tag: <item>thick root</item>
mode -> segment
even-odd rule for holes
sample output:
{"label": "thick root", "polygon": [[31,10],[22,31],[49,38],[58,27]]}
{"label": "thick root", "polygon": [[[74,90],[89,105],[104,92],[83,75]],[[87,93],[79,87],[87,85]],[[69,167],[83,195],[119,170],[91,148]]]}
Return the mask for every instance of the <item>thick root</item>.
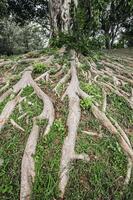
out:
{"label": "thick root", "polygon": [[17,124],[13,119],[10,119],[10,121],[14,128],[15,127],[17,129],[22,131],[23,133],[25,131],[22,127]]}
{"label": "thick root", "polygon": [[14,110],[17,104],[21,101],[22,101],[22,97],[21,99],[20,94],[19,94],[12,100],[11,100],[7,103],[0,116],[0,131],[1,131],[5,124],[8,120],[10,116]]}
{"label": "thick root", "polygon": [[95,132],[89,131],[81,131],[84,133],[88,135],[96,137],[101,138],[104,136],[102,135],[104,134]]}
{"label": "thick root", "polygon": [[88,155],[84,154],[77,155],[75,152],[75,144],[77,135],[77,131],[80,119],[81,113],[80,104],[80,100],[78,95],[79,93],[79,84],[77,76],[76,67],[76,60],[74,52],[73,55],[71,63],[71,81],[64,95],[63,94],[63,98],[67,95],[69,99],[69,112],[67,121],[68,131],[68,136],[65,138],[62,150],[62,154],[60,168],[60,179],[59,188],[61,192],[61,198],[65,197],[64,196],[66,186],[69,179],[69,175],[70,163],[75,159],[80,159],[84,160],[89,161],[89,159]]}
{"label": "thick root", "polygon": [[31,191],[31,186],[34,181],[35,175],[35,170],[34,161],[33,157],[35,154],[37,143],[39,136],[39,127],[34,120],[33,125],[33,127],[28,139],[24,153],[22,160],[21,171],[21,185],[20,196],[20,200],[26,200],[30,199]]}
{"label": "thick root", "polygon": [[[34,163],[33,156],[35,153],[36,148],[39,135],[39,128],[37,124],[37,120],[42,120],[46,119],[48,120],[48,124],[45,130],[44,135],[47,135],[49,132],[52,125],[54,121],[55,114],[54,112],[54,108],[51,100],[38,86],[34,81],[31,76],[31,73],[29,73],[28,76],[28,84],[30,84],[33,88],[38,97],[43,101],[44,107],[41,114],[33,120],[33,127],[27,142],[23,157],[22,161],[21,172],[21,185],[20,198],[21,200],[25,200],[29,199],[31,193],[32,183],[33,181],[34,183],[35,172],[35,168]],[[18,84],[17,90],[18,89],[21,84]]]}
{"label": "thick root", "polygon": [[68,80],[70,76],[70,69],[67,74],[58,82],[56,86],[53,90],[54,91],[58,94],[58,88],[67,81],[68,81]]}
{"label": "thick root", "polygon": [[[32,130],[29,136],[24,153],[22,161],[21,170],[21,183],[20,198],[21,200],[25,200],[30,199],[30,197],[32,186],[33,181],[34,183],[35,171],[35,166],[33,157],[35,154],[37,143],[39,136],[39,127],[37,123],[37,120],[44,120],[44,119],[48,120],[48,122],[45,130],[44,135],[48,134],[52,125],[54,121],[55,114],[54,109],[52,102],[52,101],[40,88],[32,78],[31,74],[33,70],[33,69],[32,65],[24,70],[22,74],[22,78],[10,89],[6,92],[0,97],[0,102],[4,101],[5,99],[6,98],[12,94],[14,95],[12,96],[18,95],[12,100],[11,100],[7,103],[0,116],[0,130],[2,129],[4,125],[7,121],[14,110],[17,104],[21,102],[25,97],[23,98],[19,95],[21,95],[21,91],[27,86],[29,86],[29,85],[33,87],[34,91],[37,95],[43,102],[44,106],[41,114],[35,118],[33,120],[33,125]],[[14,127],[22,131],[24,131],[24,129],[11,119],[10,121]],[[47,63],[50,63],[53,58],[53,56],[51,56],[51,57],[47,59]],[[41,79],[39,77],[37,80]],[[44,73],[43,76],[44,78]]]}

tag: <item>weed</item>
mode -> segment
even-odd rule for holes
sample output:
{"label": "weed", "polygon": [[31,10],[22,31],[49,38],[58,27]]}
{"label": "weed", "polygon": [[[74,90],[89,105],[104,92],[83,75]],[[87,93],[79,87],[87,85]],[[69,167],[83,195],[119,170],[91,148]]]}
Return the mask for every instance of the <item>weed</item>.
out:
{"label": "weed", "polygon": [[24,88],[22,94],[20,95],[24,96],[28,96],[34,92],[33,88],[30,86],[28,86]]}
{"label": "weed", "polygon": [[80,101],[80,105],[82,109],[86,110],[87,108],[87,110],[90,109],[93,102],[92,98],[91,97],[87,97],[89,98],[86,98]]}
{"label": "weed", "polygon": [[81,66],[81,68],[85,71],[89,70],[90,69],[90,65],[86,63],[82,63]]}
{"label": "weed", "polygon": [[63,84],[59,84],[57,88],[57,93],[60,94],[62,93],[64,86],[63,88]]}
{"label": "weed", "polygon": [[40,138],[40,140],[37,147],[37,151],[35,157],[35,165],[36,173],[35,182],[33,186],[33,190],[32,199],[34,200],[39,199],[44,200],[42,199],[48,200],[52,200],[58,198],[59,196],[58,183],[59,185],[59,170],[61,154],[61,150],[63,142],[65,129],[64,124],[61,119],[57,119],[54,123],[49,134],[44,138]]}
{"label": "weed", "polygon": [[125,92],[127,92],[131,93],[131,85],[128,83],[127,83],[123,85],[122,88]]}
{"label": "weed", "polygon": [[116,95],[112,93],[112,94],[109,95],[107,100],[109,104],[108,109],[108,115],[114,118],[118,121],[118,123],[122,124],[124,127],[128,128],[132,127],[133,121],[133,112],[130,108],[127,103],[123,98]]}
{"label": "weed", "polygon": [[95,101],[101,101],[102,99],[102,94],[101,90],[96,84],[92,84],[81,82],[81,89],[85,91],[87,94],[91,95],[92,99]]}
{"label": "weed", "polygon": [[64,126],[62,122],[61,118],[57,120],[56,121],[55,119],[54,126],[55,131],[62,132],[64,132],[65,131]]}
{"label": "weed", "polygon": [[26,112],[27,113],[29,117],[34,117],[40,114],[42,110],[43,106],[43,104],[41,100],[35,95],[35,94],[31,96],[27,96],[26,100],[22,102],[22,106],[23,112]]}
{"label": "weed", "polygon": [[33,67],[34,69],[34,73],[44,73],[45,72],[47,67],[46,64],[42,63],[34,63]]}

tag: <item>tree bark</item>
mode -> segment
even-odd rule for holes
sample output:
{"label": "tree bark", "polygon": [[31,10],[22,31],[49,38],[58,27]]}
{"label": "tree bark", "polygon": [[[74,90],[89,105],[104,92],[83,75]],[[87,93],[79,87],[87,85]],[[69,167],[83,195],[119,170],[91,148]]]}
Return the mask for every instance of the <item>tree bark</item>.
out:
{"label": "tree bark", "polygon": [[[71,9],[72,4],[72,0],[49,0],[49,5],[50,21],[52,33],[52,36],[58,36],[60,32],[68,34],[66,33],[68,33],[70,29],[71,15],[70,11]],[[78,3],[78,0],[73,0],[74,4],[74,7],[77,7]]]}

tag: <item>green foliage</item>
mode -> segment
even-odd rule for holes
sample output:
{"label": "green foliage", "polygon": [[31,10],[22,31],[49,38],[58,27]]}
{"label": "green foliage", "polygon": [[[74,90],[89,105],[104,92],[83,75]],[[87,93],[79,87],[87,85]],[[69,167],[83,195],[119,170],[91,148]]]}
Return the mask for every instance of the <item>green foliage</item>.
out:
{"label": "green foliage", "polygon": [[0,18],[5,18],[3,17],[8,16],[8,11],[7,0],[1,0],[0,3]]}
{"label": "green foliage", "polygon": [[[87,153],[90,158],[89,163],[77,160],[71,163],[69,179],[64,198],[68,200],[95,200],[99,199],[128,200],[132,200],[133,192],[133,181],[132,176],[128,187],[123,188],[123,184],[127,170],[127,159],[120,146],[116,137],[112,135],[100,125],[102,124],[96,120],[89,109],[94,101],[102,101],[102,95],[101,90],[95,83],[89,84],[81,81],[80,87],[91,96],[85,99],[80,102],[82,109],[87,111],[87,113],[83,111],[82,114],[77,136],[75,148],[76,153]],[[0,167],[0,200],[15,200],[19,198],[20,188],[20,173],[22,157],[27,140],[33,124],[32,118],[40,114],[43,108],[43,103],[33,92],[33,88],[30,85],[23,90],[21,95],[27,98],[21,103],[22,107],[22,113],[19,112],[18,107],[17,106],[11,117],[16,122],[26,130],[23,132],[19,131],[10,124],[10,120],[6,123],[1,135],[0,136],[0,158],[5,161]],[[59,187],[59,178],[60,164],[62,152],[62,147],[67,134],[66,120],[67,120],[69,110],[68,107],[68,99],[66,98],[62,104],[58,98],[55,98],[56,118],[48,136],[42,137],[41,133],[43,133],[47,124],[47,120],[38,120],[37,123],[40,128],[40,133],[34,158],[36,175],[32,190],[32,200],[49,200],[58,199],[60,194]],[[128,107],[127,102],[122,98],[114,94],[108,95],[107,100],[108,105],[106,114],[117,120],[123,128],[132,128],[133,120],[133,115],[132,110]],[[93,137],[80,132],[84,130],[91,130],[95,132],[104,134],[102,138]],[[41,87],[46,87],[46,93],[51,91],[54,85],[50,83],[45,83],[40,81]],[[7,102],[15,96],[13,96],[0,104],[0,110],[1,112]],[[63,63],[66,58],[63,60],[62,58],[56,57],[56,61]],[[83,61],[82,69],[88,70],[89,66],[85,65]],[[123,89],[128,92],[130,87],[128,83]],[[27,113],[26,117],[19,119],[20,114]],[[57,69],[53,67],[51,72],[55,73]],[[20,66],[20,71],[24,70],[25,66]],[[97,61],[100,57],[94,55],[94,56]],[[129,136],[132,143],[133,141],[133,136]],[[1,76],[3,73],[3,69],[1,69]],[[47,53],[51,53],[49,49]],[[53,76],[51,81],[54,81]],[[107,78],[105,81],[109,81]]]}
{"label": "green foliage", "polygon": [[89,98],[86,98],[80,101],[80,106],[83,108],[81,109],[87,110],[85,109],[90,109],[93,102],[92,98],[88,97]]}
{"label": "green foliage", "polygon": [[59,49],[56,47],[55,48],[53,44],[53,47],[48,48],[50,47],[45,48],[39,52],[41,53],[47,55],[45,54],[52,55],[54,54],[55,55]]}
{"label": "green foliage", "polygon": [[[97,139],[93,137],[86,135],[82,133],[79,133],[78,140],[76,144],[76,152],[80,153],[85,151],[91,159],[89,163],[87,163],[80,161],[75,161],[70,172],[70,177],[65,197],[66,199],[75,200],[80,200],[85,199],[95,200],[99,199],[103,197],[106,199],[114,199],[121,200],[123,196],[128,200],[128,195],[125,190],[124,192],[122,183],[124,179],[123,174],[125,174],[127,169],[126,168],[126,159],[116,139],[110,135],[105,136],[101,139]],[[129,186],[131,191],[132,184]],[[115,187],[117,183],[117,188]],[[130,200],[133,198],[129,198]]]}
{"label": "green foliage", "polygon": [[127,83],[123,85],[122,88],[125,92],[127,92],[131,93],[131,85],[128,83]]}
{"label": "green foliage", "polygon": [[[63,45],[69,49],[74,49],[78,52],[80,52],[85,55],[89,54],[92,51],[90,50],[95,50],[100,48],[101,45],[100,44],[98,40],[94,38],[84,37],[82,35],[82,38],[77,38],[77,35],[76,34],[72,35],[61,33],[56,37],[52,38],[50,42],[50,45],[55,48],[56,47],[61,48]],[[77,41],[78,39],[78,43]]]}
{"label": "green foliage", "polygon": [[[0,31],[1,29],[0,36],[0,54],[4,54],[8,55],[25,53],[30,51],[42,49],[45,45],[46,38],[43,33],[41,25],[33,23],[29,23],[23,27],[21,27],[16,23],[15,23],[13,18],[11,17],[2,19],[0,19]],[[34,57],[37,56],[38,56],[36,51],[36,56],[34,52]]]}
{"label": "green foliage", "polygon": [[37,151],[35,157],[35,166],[36,174],[35,181],[33,186],[32,195],[32,199],[34,200],[39,199],[43,199],[48,200],[56,198],[56,200],[59,196],[59,191],[58,187],[59,183],[59,170],[61,154],[61,150],[63,143],[64,136],[65,130],[64,124],[61,119],[57,119],[54,123],[49,134],[44,138],[40,138],[40,140],[37,147]]}
{"label": "green foliage", "polygon": [[22,107],[23,111],[27,113],[29,117],[33,117],[37,116],[41,113],[43,106],[43,104],[41,100],[34,94],[35,95],[31,95],[29,94],[28,96],[29,91],[27,92],[28,91],[23,92],[25,93],[27,97],[25,102],[24,100],[22,103]]}
{"label": "green foliage", "polygon": [[102,99],[102,95],[101,90],[97,85],[93,84],[92,84],[81,82],[81,86],[82,90],[83,90],[92,97],[92,100],[94,101],[97,100],[95,101],[100,101]]}
{"label": "green foliage", "polygon": [[46,64],[42,63],[34,63],[33,68],[34,68],[34,72],[37,73],[44,73],[45,72],[47,67]]}
{"label": "green foliage", "polygon": [[115,119],[125,127],[129,128],[132,127],[133,121],[133,113],[132,108],[131,110],[127,103],[123,98],[124,97],[120,97],[112,93],[112,94],[109,95],[108,100],[108,101],[110,105],[108,111],[109,115]]}
{"label": "green foliage", "polygon": [[17,120],[20,115],[20,114],[17,108],[13,114],[12,114],[11,118],[12,118],[21,126],[26,130],[23,134],[19,129],[19,131],[13,127],[10,123],[5,125],[4,129],[2,131],[4,135],[4,138],[2,134],[1,133],[0,140],[0,156],[4,161],[3,165],[1,166],[0,167],[0,198],[3,200],[7,199],[11,200],[14,199],[18,199],[20,190],[19,185],[20,187],[20,171],[22,158],[27,138],[31,130],[32,124],[32,120],[27,124],[25,123],[25,119]]}
{"label": "green foliage", "polygon": [[65,132],[64,126],[62,122],[62,119],[61,118],[57,120],[55,120],[54,125],[54,130],[57,132]]}
{"label": "green foliage", "polygon": [[20,95],[24,96],[28,96],[34,92],[33,88],[30,86],[28,86],[24,88],[22,94]]}

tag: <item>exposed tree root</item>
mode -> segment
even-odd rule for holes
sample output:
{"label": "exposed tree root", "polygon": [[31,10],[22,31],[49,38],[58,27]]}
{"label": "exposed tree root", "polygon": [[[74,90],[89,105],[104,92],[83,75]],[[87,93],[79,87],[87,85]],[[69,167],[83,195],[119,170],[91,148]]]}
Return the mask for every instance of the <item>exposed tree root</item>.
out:
{"label": "exposed tree root", "polygon": [[12,91],[11,87],[10,89],[9,89],[4,93],[0,96],[0,103],[4,101],[7,97],[11,95]]}
{"label": "exposed tree root", "polygon": [[102,90],[103,94],[103,99],[102,112],[106,113],[104,112],[106,112],[107,102],[107,95],[105,89],[104,91],[104,87]]}
{"label": "exposed tree root", "polygon": [[[89,64],[91,68],[90,67],[90,71],[92,74],[96,74],[96,75],[93,80],[94,82],[103,88],[103,87],[108,89],[110,90],[117,95],[124,98],[127,103],[131,108],[132,110],[133,108],[133,104],[132,100],[131,96],[132,98],[132,93],[131,94],[131,95],[123,91],[123,90],[116,86],[116,85],[120,85],[118,84],[118,80],[117,78],[121,78],[122,82],[123,80],[129,82],[131,85],[132,81],[132,80],[125,77],[123,79],[123,76],[111,73],[109,71],[103,70],[100,71],[96,69],[96,64],[94,62],[90,63],[89,61]],[[111,77],[109,76],[113,77],[113,81],[115,77],[115,82],[113,86],[111,83],[104,83],[103,81],[99,81],[97,80],[99,76],[104,77],[104,74],[107,74],[107,76]],[[116,84],[116,79],[117,79],[117,83]],[[132,89],[131,91],[132,92]]]}
{"label": "exposed tree root", "polygon": [[32,183],[34,182],[35,172],[34,160],[33,157],[35,153],[36,148],[39,135],[39,127],[37,123],[37,120],[42,120],[47,119],[48,121],[48,123],[45,130],[44,135],[47,135],[49,132],[52,125],[54,121],[55,114],[54,113],[54,108],[52,102],[48,96],[40,89],[30,76],[29,79],[28,79],[32,87],[34,88],[35,92],[39,98],[43,101],[44,105],[43,111],[42,112],[39,116],[33,119],[33,125],[32,130],[29,136],[24,153],[22,161],[21,172],[21,184],[20,199],[22,200],[26,200],[30,198]]}
{"label": "exposed tree root", "polygon": [[4,125],[8,120],[10,116],[14,110],[17,104],[21,101],[22,101],[22,97],[21,99],[20,94],[19,94],[12,100],[11,100],[7,103],[0,116],[0,131],[1,131]]}
{"label": "exposed tree root", "polygon": [[125,153],[126,152],[128,155],[132,160],[133,163],[133,151],[131,147],[131,144],[130,146],[128,142],[127,144],[127,140],[129,143],[129,139],[128,141],[126,134],[125,135],[124,131],[120,131],[120,127],[117,131],[118,125],[117,128],[114,126],[104,113],[99,110],[95,105],[92,105],[91,109],[93,114],[109,132],[117,136],[119,136],[119,140],[122,147]]}
{"label": "exposed tree root", "polygon": [[[21,93],[26,86],[30,86],[35,90],[30,96],[36,94],[43,102],[43,108],[41,114],[33,118],[33,125],[27,141],[22,160],[21,171],[21,181],[20,200],[26,200],[30,199],[31,191],[35,176],[35,165],[33,157],[35,154],[40,132],[38,122],[38,120],[47,120],[47,125],[43,135],[44,136],[48,134],[55,118],[55,113],[52,101],[48,95],[43,92],[36,82],[40,80],[44,80],[48,81],[49,77],[52,73],[50,68],[34,80],[31,76],[34,67],[30,66],[20,73],[21,79],[11,88],[7,89],[9,86],[9,81],[6,82],[4,86],[0,89],[0,93],[4,92],[0,98],[0,103],[10,97],[9,101],[6,104],[0,116],[0,132],[18,104],[20,108],[19,111],[21,116],[18,117],[18,121],[26,116],[26,123],[29,124],[29,116],[25,113],[22,112],[21,103],[26,97],[21,98]],[[111,62],[109,59],[103,60],[99,63],[104,67],[99,69],[93,61],[89,62],[85,57],[85,60],[90,64],[90,68],[86,73],[82,68],[82,74],[90,84],[97,84],[102,90],[103,103],[95,102],[91,103],[89,112],[92,112],[93,116],[99,121],[102,126],[118,139],[120,145],[127,158],[128,163],[127,166],[127,172],[125,178],[124,185],[128,185],[130,181],[133,165],[133,151],[131,143],[126,133],[125,129],[123,130],[117,121],[107,115],[107,96],[110,91],[123,98],[127,102],[131,109],[133,108],[133,90],[131,87],[131,95],[129,90],[125,90],[124,86],[127,84],[129,86],[133,85],[132,75],[130,72],[131,67],[130,66],[126,72],[125,66],[116,62]],[[67,83],[70,78],[71,78],[70,82],[65,92],[62,97],[62,101],[68,95],[69,107],[69,112],[67,120],[68,134],[64,140],[60,165],[60,175],[59,188],[61,193],[60,197],[64,198],[65,191],[69,178],[69,172],[71,164],[74,160],[79,159],[87,162],[91,160],[88,155],[83,153],[79,154],[75,153],[75,148],[78,128],[81,117],[80,98],[86,99],[91,97],[89,95],[80,89],[77,73],[78,63],[78,59],[75,52],[72,50],[71,67],[69,71],[62,77],[54,88],[53,91],[58,94],[58,89],[62,84]],[[48,65],[53,61],[54,56],[49,57],[33,58],[34,59],[25,58],[15,63],[8,61],[0,61],[0,67],[9,64],[14,64],[16,65],[22,63],[32,63],[35,61],[39,61],[47,63]],[[103,133],[94,132],[90,130],[81,132],[85,133],[85,134],[99,138],[103,138]],[[26,130],[18,124],[12,119],[10,119],[10,123],[17,129],[23,132]],[[57,78],[64,73],[59,64],[59,68],[53,78]],[[62,54],[66,50],[61,49],[59,53]],[[27,103],[31,106],[31,101]]]}
{"label": "exposed tree root", "polygon": [[68,80],[70,76],[70,69],[67,74],[58,82],[56,86],[53,90],[54,91],[58,94],[58,88]]}
{"label": "exposed tree root", "polygon": [[[52,125],[54,121],[54,116],[55,116],[54,112],[54,108],[51,100],[38,86],[34,81],[31,76],[31,73],[28,72],[27,76],[24,79],[26,83],[32,86],[35,92],[39,98],[43,101],[44,107],[42,113],[37,117],[33,119],[33,127],[29,137],[28,140],[24,153],[22,161],[21,172],[21,186],[20,199],[24,200],[28,199],[31,193],[31,184],[34,180],[35,173],[34,168],[34,163],[33,156],[35,153],[37,142],[39,135],[39,127],[37,124],[37,120],[42,120],[47,119],[48,121],[48,123],[45,130],[44,135],[47,135],[49,132]],[[20,81],[15,89],[16,92],[21,86],[22,82]]]}
{"label": "exposed tree root", "polygon": [[[22,200],[26,199],[24,200],[30,199],[30,198],[32,183],[34,181],[35,173],[35,169],[33,156],[34,156],[38,139],[39,135],[39,127],[37,123],[38,120],[44,120],[44,119],[48,120],[48,122],[45,131],[43,135],[47,135],[49,132],[52,125],[54,121],[54,115],[55,117],[54,108],[51,99],[43,92],[32,78],[31,74],[33,69],[32,67],[28,67],[23,73],[22,78],[10,89],[1,96],[0,100],[1,102],[5,100],[5,98],[6,98],[12,94],[14,94],[12,96],[18,95],[12,100],[11,100],[7,103],[0,116],[0,130],[2,129],[4,125],[7,121],[14,110],[17,104],[24,99],[20,96],[22,91],[26,86],[30,85],[33,87],[34,91],[41,100],[43,101],[44,107],[41,114],[33,119],[33,125],[32,130],[29,136],[24,153],[22,161],[21,172],[21,184],[20,199]],[[24,131],[24,129],[17,124],[12,118],[10,121],[11,122],[13,126],[22,131]],[[48,59],[47,62],[49,62]],[[41,78],[37,79],[38,80]]]}
{"label": "exposed tree root", "polygon": [[128,185],[130,181],[132,171],[133,165],[133,163],[131,159],[132,158],[128,158],[127,172],[126,177],[124,183],[124,185]]}
{"label": "exposed tree root", "polygon": [[23,133],[25,131],[22,127],[17,124],[13,119],[10,119],[11,124],[17,129],[22,131]]}
{"label": "exposed tree root", "polygon": [[[103,93],[103,102],[102,111],[100,111],[98,107],[93,104],[92,103],[91,110],[93,114],[101,123],[109,132],[117,136],[119,139],[120,144],[128,159],[127,175],[126,176],[124,184],[128,184],[130,180],[133,163],[133,150],[130,142],[126,134],[121,128],[116,121],[113,120],[114,126],[109,119],[105,114],[106,108],[107,106],[106,93],[104,89],[104,88],[102,89]],[[101,72],[96,69],[96,66],[94,62],[92,67],[91,63],[90,66],[91,64],[91,69],[90,69],[92,73],[96,74],[96,77],[94,78],[96,83],[100,84],[106,88],[106,87],[108,88],[119,96],[123,97],[127,102],[132,109],[133,107],[133,105],[131,99],[127,98],[125,95],[121,94],[115,86],[114,87],[114,88],[109,85],[111,84],[102,83],[98,81],[97,80],[97,76],[102,75],[104,75],[105,74]],[[83,99],[84,98],[90,97],[87,94],[82,91],[81,95]],[[86,132],[87,134],[94,135],[94,137],[98,133]],[[131,83],[130,81],[124,78],[124,80]],[[118,75],[118,77],[123,79],[123,77]],[[90,78],[92,78],[92,75],[90,75]],[[132,99],[132,95],[131,93],[131,97]]]}
{"label": "exposed tree root", "polygon": [[35,79],[35,81],[44,80],[46,77],[46,80],[49,75],[50,71],[49,69],[48,71],[47,71]]}
{"label": "exposed tree root", "polygon": [[75,52],[73,52],[73,54],[71,64],[71,71],[70,69],[71,75],[71,81],[64,95],[63,94],[63,98],[67,95],[69,99],[69,113],[67,121],[68,131],[68,136],[65,138],[62,150],[62,154],[60,168],[60,182],[59,186],[61,193],[61,198],[65,197],[64,196],[66,186],[69,178],[69,174],[70,164],[74,159],[81,159],[87,161],[89,161],[90,160],[88,156],[89,155],[83,154],[77,155],[75,152],[75,144],[77,135],[77,131],[80,119],[81,112],[80,105],[80,98],[79,100],[80,92],[79,83],[78,81],[76,69],[76,61]]}
{"label": "exposed tree root", "polygon": [[31,192],[31,188],[33,181],[34,183],[35,171],[34,161],[33,157],[35,154],[37,143],[39,136],[39,127],[33,119],[33,125],[32,130],[29,136],[24,153],[22,160],[21,171],[21,185],[20,196],[20,200],[26,200],[30,199]]}
{"label": "exposed tree root", "polygon": [[101,132],[100,134],[96,132],[88,131],[81,131],[84,133],[88,135],[100,138],[104,137],[103,136],[103,134]]}
{"label": "exposed tree root", "polygon": [[1,93],[6,90],[9,86],[9,81],[7,81],[6,85],[5,85],[0,89],[0,93]]}
{"label": "exposed tree root", "polygon": [[[69,172],[70,162],[75,158],[73,157],[77,131],[77,127],[79,123],[80,117],[79,113],[82,111],[80,111],[79,102],[79,97],[80,95],[83,99],[84,98],[90,97],[88,95],[81,90],[80,90],[76,72],[76,69],[74,61],[72,62],[71,63],[71,74],[72,78],[69,86],[62,98],[62,99],[67,95],[68,95],[69,101],[69,112],[67,124],[68,128],[68,135],[65,140],[64,143],[62,151],[61,168],[60,183],[61,197],[63,197],[64,196],[65,188],[67,184],[69,176]],[[92,103],[91,110],[93,114],[110,133],[116,135],[117,138],[118,136],[119,142],[124,152],[127,157],[128,161],[127,173],[124,184],[128,184],[130,180],[133,162],[133,150],[130,142],[126,134],[125,133],[118,124],[117,122],[114,122],[114,126],[112,123],[109,118],[105,115],[107,104],[107,95],[103,87],[103,102],[102,111],[100,111],[98,107]],[[117,95],[123,97],[127,102],[130,107],[133,108],[132,99],[132,94],[131,94],[131,99],[128,98],[130,95],[126,94],[126,92],[125,92],[119,88],[116,87],[119,86],[122,82],[122,85],[124,81],[129,83],[132,84],[132,80],[121,75],[117,74],[115,74],[114,85],[113,87],[110,83],[105,83],[97,81],[99,85],[100,84],[106,88],[111,90],[112,91]],[[101,71],[96,69],[96,65],[93,65],[93,67],[91,67],[91,72],[97,75],[94,79],[98,80],[97,79],[98,75],[104,76],[104,72],[105,73],[109,76],[110,76],[110,71]],[[124,73],[131,77],[129,73],[126,73],[125,69],[121,66],[117,66],[116,69],[117,67],[116,73],[117,72],[122,69]],[[101,136],[100,134],[89,132],[85,132],[88,134],[95,136]],[[93,76],[89,72],[89,78],[93,80]],[[72,128],[75,128],[73,132]],[[78,159],[81,156],[77,156]],[[114,70],[114,65],[113,67],[111,66]],[[91,84],[91,80],[89,80],[90,82]],[[76,99],[72,99],[72,97],[74,98]],[[121,83],[119,81],[120,79]]]}

